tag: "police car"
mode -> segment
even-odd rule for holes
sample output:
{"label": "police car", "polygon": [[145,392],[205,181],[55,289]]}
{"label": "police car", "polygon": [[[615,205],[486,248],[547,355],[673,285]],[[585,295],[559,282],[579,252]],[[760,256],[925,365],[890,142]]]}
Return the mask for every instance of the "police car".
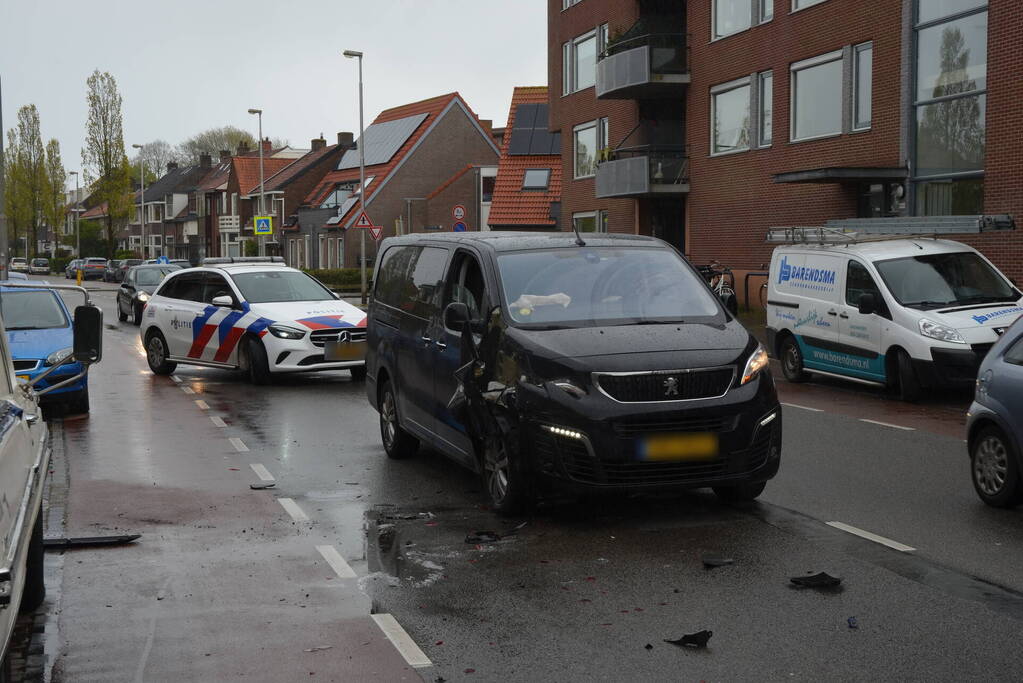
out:
{"label": "police car", "polygon": [[339,298],[311,276],[285,265],[279,257],[228,258],[205,259],[201,267],[185,269],[167,276],[145,307],[140,333],[151,370],[156,374],[171,374],[178,363],[243,370],[254,384],[265,384],[277,373],[347,369],[356,381],[365,378],[365,312]]}

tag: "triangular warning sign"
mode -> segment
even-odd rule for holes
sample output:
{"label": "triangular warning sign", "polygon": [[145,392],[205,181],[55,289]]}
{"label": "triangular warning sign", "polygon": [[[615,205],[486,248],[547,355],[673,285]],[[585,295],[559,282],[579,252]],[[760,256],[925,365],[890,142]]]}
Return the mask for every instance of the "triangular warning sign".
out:
{"label": "triangular warning sign", "polygon": [[371,226],[369,229],[371,237],[375,240],[379,241],[381,239],[383,228],[382,226]]}
{"label": "triangular warning sign", "polygon": [[362,212],[358,218],[355,224],[355,228],[369,228],[373,226],[372,222],[368,216],[366,212]]}

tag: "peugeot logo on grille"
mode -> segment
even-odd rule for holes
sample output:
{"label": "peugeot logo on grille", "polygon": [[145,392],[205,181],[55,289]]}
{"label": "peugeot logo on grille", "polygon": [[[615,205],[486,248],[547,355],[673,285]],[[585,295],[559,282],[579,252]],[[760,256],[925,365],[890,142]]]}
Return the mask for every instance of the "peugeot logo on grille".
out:
{"label": "peugeot logo on grille", "polygon": [[663,385],[665,389],[665,396],[676,396],[679,394],[678,387],[678,378],[674,377],[669,377],[664,380]]}

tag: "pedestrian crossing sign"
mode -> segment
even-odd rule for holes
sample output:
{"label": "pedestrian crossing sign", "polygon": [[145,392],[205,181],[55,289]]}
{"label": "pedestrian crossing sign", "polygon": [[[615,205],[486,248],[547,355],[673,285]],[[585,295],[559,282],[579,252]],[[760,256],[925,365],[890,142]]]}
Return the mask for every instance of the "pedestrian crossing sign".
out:
{"label": "pedestrian crossing sign", "polygon": [[259,235],[268,235],[272,234],[272,216],[256,216],[254,219],[254,234]]}

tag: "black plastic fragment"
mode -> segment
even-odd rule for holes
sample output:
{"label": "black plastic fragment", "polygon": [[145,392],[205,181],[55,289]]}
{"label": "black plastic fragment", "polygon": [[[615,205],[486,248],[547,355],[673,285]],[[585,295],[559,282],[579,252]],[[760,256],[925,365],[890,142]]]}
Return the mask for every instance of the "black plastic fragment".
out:
{"label": "black plastic fragment", "polygon": [[791,577],[790,581],[797,586],[809,588],[832,588],[838,586],[843,579],[831,576],[824,572],[819,573],[811,576]]}
{"label": "black plastic fragment", "polygon": [[850,616],[847,621],[849,629],[858,629],[858,619],[854,616]]}
{"label": "black plastic fragment", "polygon": [[270,481],[266,482],[262,482],[250,484],[250,489],[255,490],[264,490],[269,489],[275,487],[276,483],[275,481]]}
{"label": "black plastic fragment", "polygon": [[652,644],[649,643],[645,645],[645,649],[648,650],[652,650],[653,648]]}
{"label": "black plastic fragment", "polygon": [[477,531],[467,535],[465,539],[465,543],[470,544],[479,544],[496,542],[500,540],[501,536],[492,531]]}
{"label": "black plastic fragment", "polygon": [[717,556],[703,556],[702,560],[704,567],[709,569],[726,566],[734,564],[735,560],[734,559]]}
{"label": "black plastic fragment", "polygon": [[141,534],[129,534],[125,535],[90,537],[81,537],[65,538],[61,537],[44,539],[43,543],[44,549],[50,549],[61,550],[77,548],[111,546],[127,544],[141,538]]}
{"label": "black plastic fragment", "polygon": [[706,648],[709,641],[713,634],[711,630],[703,630],[695,633],[684,635],[680,638],[676,640],[665,639],[664,642],[675,645],[679,647],[687,647],[697,649]]}

